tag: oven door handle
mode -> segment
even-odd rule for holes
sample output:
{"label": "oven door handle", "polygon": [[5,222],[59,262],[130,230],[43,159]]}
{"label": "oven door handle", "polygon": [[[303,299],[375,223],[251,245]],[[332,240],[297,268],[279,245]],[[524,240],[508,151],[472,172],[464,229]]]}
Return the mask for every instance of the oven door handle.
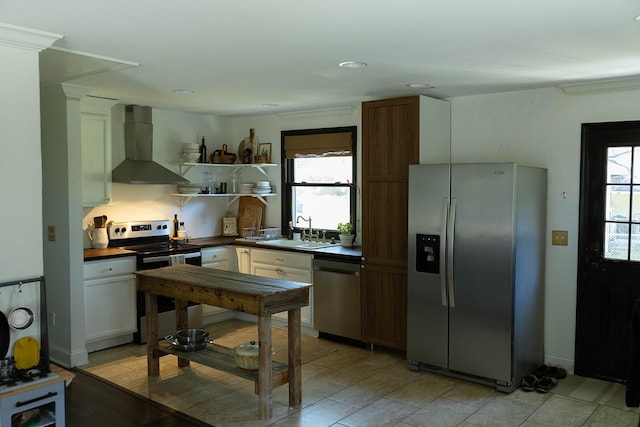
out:
{"label": "oven door handle", "polygon": [[[166,255],[161,256],[149,257],[145,257],[141,260],[143,264],[158,262],[169,262],[170,256]],[[187,253],[183,254],[185,259],[188,259],[201,257],[201,253],[199,252],[196,252],[192,253]]]}

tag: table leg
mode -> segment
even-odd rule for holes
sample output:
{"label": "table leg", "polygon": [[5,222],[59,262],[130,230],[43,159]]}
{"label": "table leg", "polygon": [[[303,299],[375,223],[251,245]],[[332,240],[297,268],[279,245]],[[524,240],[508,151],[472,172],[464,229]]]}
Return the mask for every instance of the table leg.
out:
{"label": "table leg", "polygon": [[[188,328],[188,320],[187,301],[175,299],[176,317],[176,331]],[[189,360],[182,358],[178,358],[178,367],[184,367],[189,366]]]}
{"label": "table leg", "polygon": [[148,376],[159,376],[159,354],[155,351],[155,347],[157,344],[158,339],[157,314],[158,310],[157,301],[157,296],[149,293],[145,293],[145,310],[147,329],[147,354]]}
{"label": "table leg", "polygon": [[261,419],[269,419],[272,415],[272,344],[271,315],[259,316],[258,321],[259,349],[259,366],[258,379],[259,401],[259,415]]}
{"label": "table leg", "polygon": [[289,407],[300,408],[302,399],[302,389],[301,382],[302,378],[301,367],[301,309],[297,308],[288,311],[288,372],[289,394]]}

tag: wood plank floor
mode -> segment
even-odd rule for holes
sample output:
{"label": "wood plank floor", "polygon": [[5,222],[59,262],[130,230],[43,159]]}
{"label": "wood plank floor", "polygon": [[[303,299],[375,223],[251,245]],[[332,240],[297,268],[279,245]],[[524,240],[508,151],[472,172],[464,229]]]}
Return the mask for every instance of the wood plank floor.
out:
{"label": "wood plank floor", "polygon": [[185,426],[202,427],[210,425],[189,416],[131,392],[114,384],[106,382],[98,377],[81,370],[73,369],[75,377],[66,389],[66,425],[71,427],[78,426],[115,426],[122,427],[137,426],[181,427]]}

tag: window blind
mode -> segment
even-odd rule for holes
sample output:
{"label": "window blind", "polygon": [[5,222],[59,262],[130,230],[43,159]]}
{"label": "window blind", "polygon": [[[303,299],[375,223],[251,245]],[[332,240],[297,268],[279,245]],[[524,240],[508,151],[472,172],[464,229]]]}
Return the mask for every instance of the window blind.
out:
{"label": "window blind", "polygon": [[298,157],[308,157],[337,156],[350,156],[352,147],[351,132],[341,132],[339,133],[331,133],[300,135],[289,135],[284,137],[284,143],[285,155],[287,159],[292,159]]}

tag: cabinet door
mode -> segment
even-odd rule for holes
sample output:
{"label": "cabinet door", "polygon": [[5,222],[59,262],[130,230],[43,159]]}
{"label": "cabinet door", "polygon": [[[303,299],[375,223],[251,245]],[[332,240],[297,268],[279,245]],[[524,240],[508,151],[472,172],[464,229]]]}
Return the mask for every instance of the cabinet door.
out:
{"label": "cabinet door", "polygon": [[[287,280],[305,283],[312,283],[312,273],[308,270],[301,270],[293,268],[276,266],[265,264],[252,262],[251,270],[251,274],[258,276]],[[307,325],[312,326],[312,312],[311,301],[313,301],[312,289],[310,289],[309,301],[309,305],[301,308],[301,323]],[[276,318],[284,320],[288,320],[288,313],[286,312],[277,313],[273,315]]]}
{"label": "cabinet door", "polygon": [[226,247],[215,247],[213,248],[205,248],[201,249],[202,265],[223,262],[228,262],[229,258],[229,249]]}
{"label": "cabinet door", "polygon": [[251,249],[243,247],[237,247],[236,250],[238,269],[239,273],[251,274]]}
{"label": "cabinet door", "polygon": [[136,313],[135,300],[136,280],[134,275],[127,275],[123,276],[110,277],[85,281],[85,325],[86,341],[88,342],[125,335],[136,331]]}
{"label": "cabinet door", "polygon": [[88,207],[109,203],[111,199],[111,171],[112,167],[111,150],[111,108],[117,101],[94,98],[84,98],[81,103],[82,112],[81,117],[82,199],[83,206]]}
{"label": "cabinet door", "polygon": [[362,290],[362,337],[364,342],[400,349],[406,349],[407,240],[408,188],[408,165],[419,163],[419,98],[415,96],[362,103],[363,151],[362,215],[363,227],[362,243],[363,261]]}

